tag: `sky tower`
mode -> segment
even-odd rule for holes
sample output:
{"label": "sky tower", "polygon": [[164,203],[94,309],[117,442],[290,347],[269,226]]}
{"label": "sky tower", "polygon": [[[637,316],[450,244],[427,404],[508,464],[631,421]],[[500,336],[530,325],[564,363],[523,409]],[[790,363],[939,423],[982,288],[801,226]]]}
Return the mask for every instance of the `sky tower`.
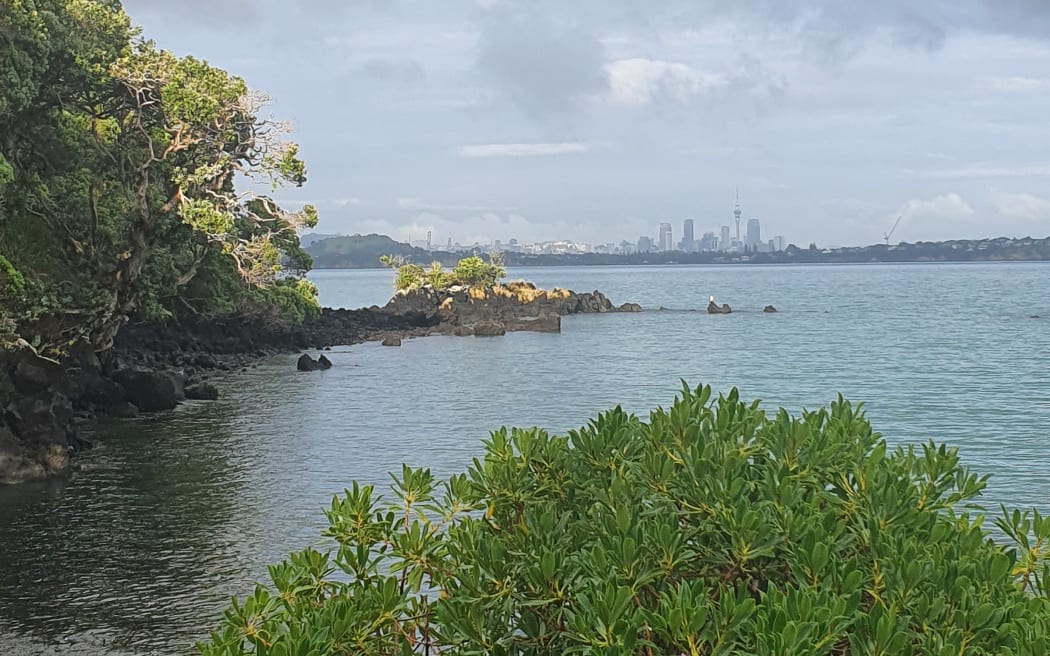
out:
{"label": "sky tower", "polygon": [[740,224],[742,213],[740,205],[739,196],[739,189],[737,186],[736,193],[736,201],[735,208],[733,213],[735,218],[736,234],[736,241],[740,242]]}

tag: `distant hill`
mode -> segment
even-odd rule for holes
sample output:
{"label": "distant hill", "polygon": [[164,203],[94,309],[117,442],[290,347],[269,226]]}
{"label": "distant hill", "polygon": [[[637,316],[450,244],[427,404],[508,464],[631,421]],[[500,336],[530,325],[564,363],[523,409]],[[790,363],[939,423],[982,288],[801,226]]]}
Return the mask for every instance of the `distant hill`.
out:
{"label": "distant hill", "polygon": [[307,233],[300,236],[300,244],[305,249],[319,241],[332,238],[338,237],[341,235],[331,234],[311,233]]}
{"label": "distant hill", "polygon": [[384,255],[400,256],[411,262],[425,265],[437,260],[445,265],[454,265],[462,255],[435,251],[430,252],[404,243],[395,241],[388,236],[373,233],[366,235],[338,236],[317,240],[304,248],[313,259],[315,268],[381,268],[379,258]]}

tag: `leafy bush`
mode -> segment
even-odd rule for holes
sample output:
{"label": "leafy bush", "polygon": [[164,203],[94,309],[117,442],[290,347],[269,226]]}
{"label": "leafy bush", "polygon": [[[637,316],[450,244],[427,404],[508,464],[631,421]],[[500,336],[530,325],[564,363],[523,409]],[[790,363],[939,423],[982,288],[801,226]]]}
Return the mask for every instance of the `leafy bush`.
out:
{"label": "leafy bush", "polygon": [[492,286],[501,278],[506,275],[501,258],[496,255],[490,257],[492,261],[488,262],[477,256],[473,256],[459,260],[457,264],[451,271],[445,270],[440,262],[432,262],[428,270],[419,265],[406,262],[402,256],[387,255],[380,258],[381,263],[396,270],[394,285],[396,291],[404,291],[427,285],[439,290],[445,290],[454,285]]}
{"label": "leafy bush", "polygon": [[1050,521],[1036,514],[1009,513],[998,524],[1015,545],[997,546],[970,505],[987,480],[961,467],[955,450],[933,444],[891,451],[857,408],[840,398],[829,407],[794,418],[782,410],[771,416],[732,392],[713,401],[710,387],[684,390],[669,409],[657,409],[645,422],[616,408],[559,438],[537,429],[496,431],[468,471],[437,482],[429,470],[404,467],[389,501],[357,483],[332,502],[327,533],[337,545],[326,554],[309,548],[270,568],[272,587],[259,586],[244,602],[233,601],[220,628],[199,649],[205,656],[258,655],[455,653],[460,654],[646,653],[659,654],[1043,654],[1050,642],[1050,608],[1046,599]]}
{"label": "leafy bush", "polygon": [[318,290],[311,281],[300,278],[285,278],[277,281],[269,286],[251,289],[247,299],[238,311],[243,314],[256,314],[279,326],[300,325],[306,320],[320,315],[320,308],[317,300]]}
{"label": "leafy bush", "polygon": [[452,272],[455,279],[466,285],[490,286],[495,284],[498,280],[506,275],[503,267],[496,264],[486,262],[478,256],[472,256],[460,260]]}

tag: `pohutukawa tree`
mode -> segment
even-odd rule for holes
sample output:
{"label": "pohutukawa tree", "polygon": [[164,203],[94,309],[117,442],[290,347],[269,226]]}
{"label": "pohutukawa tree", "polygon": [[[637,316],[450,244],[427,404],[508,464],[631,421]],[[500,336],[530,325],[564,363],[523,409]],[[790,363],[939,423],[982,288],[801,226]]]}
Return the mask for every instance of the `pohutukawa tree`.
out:
{"label": "pohutukawa tree", "polygon": [[[254,190],[304,184],[307,174],[296,145],[285,140],[289,125],[261,115],[267,97],[249,89],[243,80],[193,57],[178,57],[140,39],[117,1],[108,0],[17,0],[0,6],[0,66],[12,82],[0,90],[0,252],[25,281],[20,292],[0,295],[5,314],[17,322],[15,331],[54,347],[85,338],[104,351],[130,313],[160,316],[177,311],[208,312],[210,303],[226,309],[237,303],[215,290],[231,287],[225,278],[238,277],[237,294],[249,298],[252,290],[278,286],[283,263],[300,272],[309,268],[309,259],[299,247],[297,229],[315,224],[318,216],[311,206],[291,212]],[[208,294],[185,298],[182,292],[204,274]],[[310,286],[300,284],[296,288],[312,303]]]}

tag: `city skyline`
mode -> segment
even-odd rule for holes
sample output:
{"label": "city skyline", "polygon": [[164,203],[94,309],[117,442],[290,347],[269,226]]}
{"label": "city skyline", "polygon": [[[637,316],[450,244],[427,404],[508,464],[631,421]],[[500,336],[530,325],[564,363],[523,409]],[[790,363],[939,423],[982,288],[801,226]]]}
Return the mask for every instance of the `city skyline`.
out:
{"label": "city skyline", "polygon": [[[744,216],[738,189],[735,204],[732,211],[733,228],[726,224],[721,225],[717,234],[713,231],[703,232],[700,239],[696,239],[696,218],[682,218],[682,239],[675,241],[674,236],[674,226],[672,221],[660,221],[657,226],[657,238],[643,234],[634,241],[625,239],[608,241],[590,242],[561,239],[530,241],[522,241],[516,238],[496,239],[483,243],[464,244],[448,236],[447,249],[479,247],[520,252],[552,253],[569,252],[628,253],[643,252],[692,252],[715,251],[731,253],[736,252],[764,252],[784,250],[789,243],[781,234],[764,241],[761,237],[761,220],[755,217],[747,218],[745,232],[741,235],[739,225]],[[428,231],[426,240],[407,240],[407,244],[432,251],[432,234]]]}

